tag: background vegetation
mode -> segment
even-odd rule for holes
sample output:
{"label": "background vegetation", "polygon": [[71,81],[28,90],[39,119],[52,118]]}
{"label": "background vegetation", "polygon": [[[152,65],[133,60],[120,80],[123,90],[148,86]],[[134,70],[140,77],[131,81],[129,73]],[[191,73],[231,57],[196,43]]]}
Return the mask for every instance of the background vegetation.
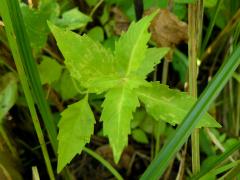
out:
{"label": "background vegetation", "polygon": [[107,0],[33,0],[24,1],[11,0],[0,0],[0,135],[0,179],[114,179],[236,179],[240,179],[239,149],[240,95],[240,72],[239,68],[240,56],[240,2],[233,0]]}

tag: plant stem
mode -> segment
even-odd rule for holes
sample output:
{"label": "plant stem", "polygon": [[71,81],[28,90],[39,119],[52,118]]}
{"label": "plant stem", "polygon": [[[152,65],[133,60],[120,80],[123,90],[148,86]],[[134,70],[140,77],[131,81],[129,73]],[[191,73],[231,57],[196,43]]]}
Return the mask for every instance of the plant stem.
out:
{"label": "plant stem", "polygon": [[94,7],[91,11],[89,15],[91,17],[93,17],[94,14],[99,7],[104,1],[105,0],[100,0]]}
{"label": "plant stem", "polygon": [[[195,4],[189,4],[188,13],[189,31],[188,29],[189,35],[189,42],[188,46],[189,60],[189,91],[190,95],[196,98],[197,98],[197,75],[198,71],[197,64],[197,58],[200,44],[202,29],[202,22],[203,6],[203,2],[202,0],[198,0]],[[192,134],[192,164],[193,174],[197,173],[200,169],[200,162],[199,141],[199,129],[195,129]]]}
{"label": "plant stem", "polygon": [[[25,95],[26,99],[32,118],[33,122],[42,151],[47,169],[50,179],[53,180],[55,179],[50,160],[46,145],[43,134],[34,104],[33,96],[31,93],[28,79],[22,63],[23,59],[27,57],[32,57],[32,54],[29,54],[30,46],[28,42],[28,39],[26,35],[26,31],[24,27],[22,18],[19,5],[17,0],[1,0],[1,14],[4,21],[7,35],[8,39],[12,52],[18,72],[19,76]],[[28,49],[22,49],[25,47],[22,45],[29,46]],[[22,42],[20,37],[27,38]],[[24,41],[27,44],[23,44]],[[30,59],[33,60],[33,58]]]}
{"label": "plant stem", "polygon": [[84,151],[93,157],[97,160],[109,170],[118,180],[123,180],[123,178],[112,166],[109,162],[104,159],[98,154],[90,149],[86,147],[84,147],[83,150]]}
{"label": "plant stem", "polygon": [[[94,6],[89,15],[92,19],[93,17],[93,16],[96,11],[104,1],[105,0],[99,0],[99,2]],[[83,26],[81,30],[80,29],[79,34],[82,34],[85,30],[87,26],[86,24],[85,26]]]}
{"label": "plant stem", "polygon": [[165,84],[167,84],[168,75],[169,63],[169,59],[168,61],[165,57],[164,59],[163,69],[162,76],[162,82],[160,83]]}

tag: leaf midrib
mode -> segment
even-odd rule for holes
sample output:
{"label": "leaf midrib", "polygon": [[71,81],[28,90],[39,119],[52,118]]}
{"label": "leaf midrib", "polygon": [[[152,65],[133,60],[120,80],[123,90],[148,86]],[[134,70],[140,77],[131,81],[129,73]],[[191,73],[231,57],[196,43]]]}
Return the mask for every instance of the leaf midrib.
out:
{"label": "leaf midrib", "polygon": [[144,34],[145,28],[143,28],[141,32],[138,37],[139,37],[135,43],[135,46],[134,46],[131,54],[130,57],[128,65],[128,70],[127,68],[126,76],[128,76],[130,74],[132,65],[133,62],[131,61],[133,61],[135,52],[138,46],[139,42],[142,37],[143,32]]}
{"label": "leaf midrib", "polygon": [[[121,117],[123,105],[124,97],[124,87],[122,87],[122,91],[118,105],[118,115],[117,126],[118,124],[117,133],[117,137],[119,138],[115,138],[118,140],[116,141],[119,141],[120,133]],[[116,143],[119,144],[119,142]]]}
{"label": "leaf midrib", "polygon": [[170,106],[174,108],[176,108],[183,112],[188,112],[184,110],[180,108],[178,107],[180,106],[175,106],[174,104],[176,103],[167,103],[163,100],[160,99],[162,98],[155,98],[151,96],[148,95],[148,94],[140,92],[137,92],[138,97],[139,95],[142,96],[143,96],[152,100],[158,103],[159,102],[168,106]]}

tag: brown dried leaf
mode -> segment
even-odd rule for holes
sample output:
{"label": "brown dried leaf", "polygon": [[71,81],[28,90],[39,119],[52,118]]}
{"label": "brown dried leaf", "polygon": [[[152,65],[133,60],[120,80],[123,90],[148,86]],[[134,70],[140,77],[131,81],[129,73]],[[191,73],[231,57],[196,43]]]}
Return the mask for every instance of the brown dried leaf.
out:
{"label": "brown dried leaf", "polygon": [[[175,15],[168,10],[166,9],[160,9],[159,13],[157,15],[153,20],[149,28],[149,29],[152,34],[152,40],[160,47],[175,47],[175,45],[179,44],[182,42],[186,42],[187,44],[188,38],[188,27],[187,23],[184,22],[179,20]],[[143,13],[146,15],[150,14],[156,10],[156,8],[152,8]]]}
{"label": "brown dried leaf", "polygon": [[114,8],[113,6],[112,11],[114,15],[115,26],[114,27],[114,31],[116,35],[121,35],[121,33],[127,31],[128,28],[130,24],[130,22],[128,18],[119,8],[115,7]]}

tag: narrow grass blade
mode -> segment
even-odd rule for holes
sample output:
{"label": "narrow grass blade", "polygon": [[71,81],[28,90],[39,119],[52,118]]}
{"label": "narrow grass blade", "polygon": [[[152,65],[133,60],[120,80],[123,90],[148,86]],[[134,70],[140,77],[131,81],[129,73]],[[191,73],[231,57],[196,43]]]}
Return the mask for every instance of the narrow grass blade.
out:
{"label": "narrow grass blade", "polygon": [[[41,85],[35,87],[38,83],[40,84],[39,76],[38,76],[35,62],[33,58],[29,42],[24,25],[23,18],[22,18],[18,0],[0,0],[1,6],[1,14],[4,22],[9,43],[15,62],[18,72],[20,80],[22,85],[32,118],[33,122],[38,138],[43,154],[49,176],[50,180],[54,180],[55,179],[49,156],[43,134],[38,117],[36,109],[34,105],[33,94],[34,94],[38,104],[39,103],[39,99],[44,97],[41,87]],[[49,134],[50,140],[52,141],[53,147],[57,147],[57,142],[56,135],[56,129],[54,129],[54,122],[49,119],[44,115],[42,114],[46,126]],[[42,92],[40,97],[39,96],[38,91]],[[43,106],[47,103],[46,102],[42,104],[40,105]],[[42,108],[41,113],[45,113]],[[35,65],[35,69],[31,67]]]}
{"label": "narrow grass blade", "polygon": [[194,129],[201,118],[206,112],[208,108],[213,101],[219,93],[240,63],[240,46],[238,46],[232,54],[230,58],[222,65],[218,72],[201,95],[196,103],[191,110],[187,115],[182,123],[177,129],[176,131],[166,143],[164,147],[152,162],[145,172],[141,178],[141,180],[147,180],[149,179],[154,180],[159,178],[163,174],[169,163],[171,159],[175,156],[176,152],[180,149]]}
{"label": "narrow grass blade", "polygon": [[215,7],[213,16],[210,21],[209,26],[208,25],[207,31],[202,44],[202,52],[204,52],[204,50],[205,50],[211,36],[213,29],[214,26],[219,12],[222,4],[223,0],[218,0],[217,5]]}
{"label": "narrow grass blade", "polygon": [[218,179],[221,180],[231,180],[235,178],[237,179],[239,179],[235,177],[239,176],[240,168],[240,164],[237,165],[237,166],[232,169],[223,176],[220,178]]}
{"label": "narrow grass blade", "polygon": [[192,180],[196,180],[202,177],[208,173],[208,172],[212,170],[225,160],[232,154],[237,150],[239,150],[240,148],[240,143],[239,143],[235,145],[234,145],[223,153],[215,160],[211,162],[210,161],[210,165],[209,163],[207,167],[206,165],[204,169],[203,169],[197,174],[190,179]]}
{"label": "narrow grass blade", "polygon": [[49,107],[45,99],[40,80],[38,72],[37,65],[33,57],[32,52],[29,41],[26,31],[18,0],[0,0],[1,4],[1,10],[3,19],[6,26],[6,30],[9,41],[15,61],[17,67],[19,63],[22,65],[27,77],[27,79],[31,88],[31,93],[37,105],[40,112],[46,128],[53,148],[56,153],[57,147],[57,133],[56,126],[53,121]]}

